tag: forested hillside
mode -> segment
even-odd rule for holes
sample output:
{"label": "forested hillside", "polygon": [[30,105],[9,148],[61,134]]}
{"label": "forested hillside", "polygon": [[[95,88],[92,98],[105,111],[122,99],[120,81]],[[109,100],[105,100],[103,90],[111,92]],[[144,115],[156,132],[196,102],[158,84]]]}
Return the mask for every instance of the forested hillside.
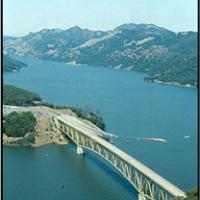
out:
{"label": "forested hillside", "polygon": [[118,69],[124,69],[145,72],[146,74],[145,80],[150,82],[161,81],[165,83],[193,86],[197,85],[197,32],[184,32],[176,33],[164,28],[151,24],[131,24],[124,24],[110,31],[93,31],[86,29],[82,29],[76,26],[66,30],[58,29],[44,29],[38,32],[31,33],[23,37],[13,38],[4,38],[4,53],[7,55],[13,55],[24,56],[28,55],[44,59],[62,61],[72,64],[81,64],[111,67]]}
{"label": "forested hillside", "polygon": [[41,101],[41,97],[38,95],[32,92],[27,91],[23,89],[10,85],[3,85],[3,104],[7,105],[20,106],[30,106],[34,104],[34,101]]}
{"label": "forested hillside", "polygon": [[8,72],[19,71],[21,68],[26,66],[26,64],[24,63],[11,58],[3,54],[3,72]]}

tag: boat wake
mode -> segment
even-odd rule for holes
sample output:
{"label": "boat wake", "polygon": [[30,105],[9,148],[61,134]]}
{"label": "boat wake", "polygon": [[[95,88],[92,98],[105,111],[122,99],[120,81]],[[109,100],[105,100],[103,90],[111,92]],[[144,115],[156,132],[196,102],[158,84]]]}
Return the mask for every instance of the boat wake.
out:
{"label": "boat wake", "polygon": [[149,137],[134,137],[126,136],[128,137],[122,136],[118,136],[118,138],[123,139],[127,140],[126,141],[126,142],[130,142],[132,140],[139,140],[137,141],[142,140],[149,141],[160,142],[164,143],[168,141],[167,140],[163,138]]}

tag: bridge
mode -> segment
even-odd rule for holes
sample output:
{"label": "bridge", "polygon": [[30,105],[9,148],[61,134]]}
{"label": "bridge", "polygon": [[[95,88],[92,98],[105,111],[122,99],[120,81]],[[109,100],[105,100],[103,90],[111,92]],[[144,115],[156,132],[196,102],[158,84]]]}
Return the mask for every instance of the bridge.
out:
{"label": "bridge", "polygon": [[163,178],[140,162],[120,149],[104,139],[104,135],[105,136],[111,135],[103,131],[99,131],[86,125],[80,121],[76,118],[67,115],[57,116],[55,115],[52,119],[53,126],[61,131],[69,137],[77,146],[77,154],[83,154],[86,149],[91,151],[95,153],[104,159],[109,163],[128,180],[131,185],[137,190],[138,194],[138,199],[141,200],[149,199],[152,200],[165,200],[174,199],[174,197],[186,197],[185,193],[171,183]]}
{"label": "bridge", "polygon": [[131,156],[126,153],[106,140],[109,137],[113,135],[104,131],[95,129],[87,125],[76,118],[71,116],[67,115],[60,114],[56,112],[46,111],[42,111],[34,107],[26,107],[8,106],[4,105],[3,108],[4,115],[14,111],[19,112],[30,111],[37,115],[40,114],[46,115],[51,117],[51,124],[53,129],[58,129],[74,142],[77,146],[77,154],[83,154],[85,150],[89,150],[100,156],[116,169],[123,177],[127,179],[132,186],[138,191],[138,200],[144,200],[148,199],[153,200],[167,200],[174,199],[174,197],[186,197],[185,193],[168,181]]}

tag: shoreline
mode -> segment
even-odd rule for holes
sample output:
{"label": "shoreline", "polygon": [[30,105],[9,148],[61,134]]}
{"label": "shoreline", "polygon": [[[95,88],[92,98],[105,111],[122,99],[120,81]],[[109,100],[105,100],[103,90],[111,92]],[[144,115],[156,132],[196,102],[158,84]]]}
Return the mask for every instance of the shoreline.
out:
{"label": "shoreline", "polygon": [[[188,83],[186,84],[180,84],[180,83],[175,81],[173,82],[168,82],[162,81],[158,79],[153,79],[145,80],[146,77],[144,77],[144,81],[150,83],[155,83],[164,85],[168,85],[177,87],[190,88],[195,88],[199,87],[197,85],[195,86]],[[50,62],[54,62],[63,63],[67,66],[68,65],[75,67],[89,67],[89,66],[93,67],[93,65],[83,64],[81,63],[77,63],[76,60],[70,61],[69,62],[58,60],[45,59],[32,56],[27,56],[27,55],[25,56],[16,56],[19,57],[28,57],[36,59]],[[101,65],[99,66],[95,65],[96,67],[100,67],[111,68],[115,70],[126,70],[130,72],[139,72],[145,74],[143,75],[147,75],[147,73],[143,71],[143,72],[135,70],[134,71],[132,67],[123,68],[122,65],[123,64],[120,64],[116,66],[107,66]],[[11,71],[4,73],[15,73],[20,72],[21,67],[20,69],[15,70],[15,69]],[[149,78],[148,75],[147,78]]]}
{"label": "shoreline", "polygon": [[17,109],[19,108],[13,107],[13,110],[9,110],[4,107],[3,112],[4,115],[8,114],[11,112],[21,112],[32,111],[37,121],[35,128],[35,131],[30,133],[26,133],[23,137],[10,137],[3,133],[3,145],[12,146],[18,147],[23,146],[39,147],[47,144],[51,144],[64,145],[69,143],[69,140],[65,134],[61,131],[55,128],[52,123],[51,117],[47,115],[48,111],[55,112],[53,113],[59,114],[57,115],[64,114],[69,115],[75,117],[80,120],[85,124],[89,126],[98,130],[100,130],[101,129],[88,120],[79,118],[72,110],[68,109],[53,109],[48,107],[42,106],[37,106],[33,107],[21,107],[18,111]]}
{"label": "shoreline", "polygon": [[190,88],[195,89],[193,88],[197,88],[197,86],[194,86],[190,84],[186,84],[184,85],[177,82],[167,82],[161,81],[157,79],[152,79],[154,80],[146,80],[146,82],[150,83],[154,83],[164,85],[168,85],[176,87]]}

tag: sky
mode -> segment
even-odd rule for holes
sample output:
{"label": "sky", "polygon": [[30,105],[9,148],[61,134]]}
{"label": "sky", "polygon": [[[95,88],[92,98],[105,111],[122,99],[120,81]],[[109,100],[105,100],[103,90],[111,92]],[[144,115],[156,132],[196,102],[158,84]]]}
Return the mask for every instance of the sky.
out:
{"label": "sky", "polygon": [[45,28],[59,28],[66,29],[77,25],[83,28],[88,28],[92,30],[110,30],[124,23],[151,23],[166,28],[175,32],[186,31],[197,31],[197,0],[3,0],[3,34],[11,36],[22,36],[27,34],[30,32],[35,32]]}

